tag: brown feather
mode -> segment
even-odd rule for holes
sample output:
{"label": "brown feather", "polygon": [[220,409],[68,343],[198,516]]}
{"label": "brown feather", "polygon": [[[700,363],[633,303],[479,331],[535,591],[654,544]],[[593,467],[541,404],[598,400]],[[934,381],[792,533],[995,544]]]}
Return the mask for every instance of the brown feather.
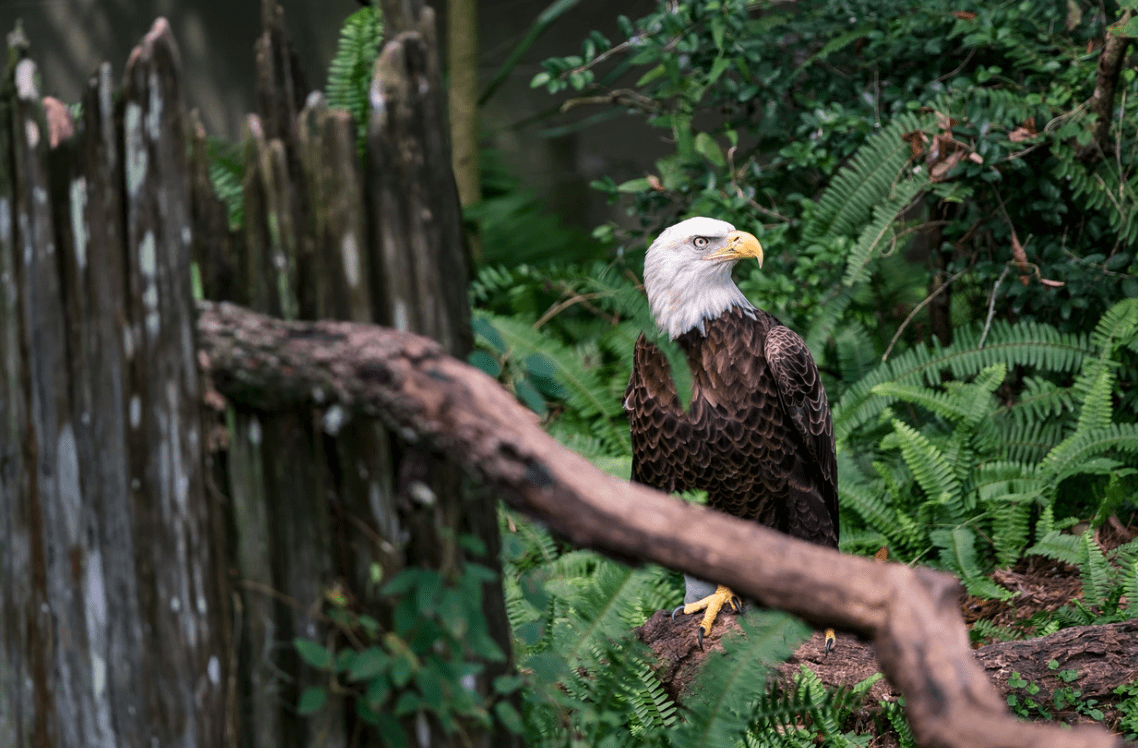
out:
{"label": "brown feather", "polygon": [[802,339],[767,312],[734,308],[705,324],[706,334],[694,329],[676,338],[692,369],[692,404],[686,413],[681,408],[667,360],[659,349],[642,335],[635,345],[633,373],[624,398],[630,420],[633,449],[633,480],[665,491],[706,490],[710,506],[823,545],[836,547],[838,538],[836,462],[831,413],[817,368]]}

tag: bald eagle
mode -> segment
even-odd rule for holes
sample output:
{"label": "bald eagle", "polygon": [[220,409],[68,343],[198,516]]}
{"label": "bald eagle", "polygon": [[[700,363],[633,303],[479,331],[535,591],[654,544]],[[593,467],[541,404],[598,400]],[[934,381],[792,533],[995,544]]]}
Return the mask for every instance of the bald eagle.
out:
{"label": "bald eagle", "polygon": [[[645,253],[644,286],[655,323],[684,352],[692,373],[692,399],[687,411],[681,405],[667,360],[659,348],[642,334],[635,345],[633,371],[623,401],[630,420],[633,451],[632,480],[665,491],[704,490],[711,507],[825,546],[838,546],[838,518],[835,445],[828,401],[816,364],[801,337],[770,314],[753,306],[730,278],[733,266],[742,259],[753,258],[762,266],[763,250],[756,237],[723,221],[697,216],[664,230]],[[672,613],[706,611],[697,633],[700,646],[725,603],[739,613],[742,604],[729,588],[686,576],[685,604]],[[833,639],[827,631],[827,652]]]}

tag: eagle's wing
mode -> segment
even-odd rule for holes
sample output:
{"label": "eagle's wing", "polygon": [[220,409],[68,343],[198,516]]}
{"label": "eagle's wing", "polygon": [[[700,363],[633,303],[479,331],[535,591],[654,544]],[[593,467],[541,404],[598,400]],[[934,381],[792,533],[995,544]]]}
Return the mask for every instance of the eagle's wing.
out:
{"label": "eagle's wing", "polygon": [[683,451],[691,441],[691,426],[680,404],[667,359],[659,348],[641,335],[635,344],[632,374],[625,393],[624,406],[629,415],[631,437],[633,445],[632,480],[668,492],[688,489],[687,481],[677,466],[685,463]]}
{"label": "eagle's wing", "polygon": [[838,535],[836,455],[831,414],[826,394],[815,362],[801,337],[785,326],[777,325],[768,331],[765,342],[765,357],[776,382],[781,403],[801,441],[795,465],[790,474],[791,504],[789,508],[790,534],[836,547]]}

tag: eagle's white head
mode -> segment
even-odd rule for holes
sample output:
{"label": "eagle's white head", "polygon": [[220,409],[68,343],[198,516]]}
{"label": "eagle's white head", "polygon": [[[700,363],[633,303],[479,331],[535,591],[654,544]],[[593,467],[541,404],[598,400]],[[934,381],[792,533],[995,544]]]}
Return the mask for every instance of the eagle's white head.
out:
{"label": "eagle's white head", "polygon": [[730,223],[706,217],[695,217],[683,221],[663,231],[646,251],[644,271],[644,284],[652,314],[658,327],[673,339],[693,328],[705,332],[705,321],[715,318],[733,306],[754,309],[730,277],[732,269],[739,260],[755,257],[762,266],[763,252],[760,243],[752,234],[736,230]]}

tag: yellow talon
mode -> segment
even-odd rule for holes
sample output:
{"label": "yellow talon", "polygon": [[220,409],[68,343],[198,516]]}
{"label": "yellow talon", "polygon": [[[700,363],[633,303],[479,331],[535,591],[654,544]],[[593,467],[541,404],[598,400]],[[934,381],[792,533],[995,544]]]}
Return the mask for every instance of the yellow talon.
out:
{"label": "yellow talon", "polygon": [[828,627],[825,631],[825,650],[824,654],[828,656],[829,653],[836,643],[836,635],[834,629]]}
{"label": "yellow talon", "polygon": [[[741,601],[729,587],[719,585],[714,593],[702,599],[683,606],[682,610],[685,615],[689,615],[704,610],[705,614],[697,631],[697,640],[701,648],[703,639],[710,634],[711,628],[720,611],[728,603],[736,613],[742,613],[742,606]],[[673,617],[678,610],[673,612]]]}

